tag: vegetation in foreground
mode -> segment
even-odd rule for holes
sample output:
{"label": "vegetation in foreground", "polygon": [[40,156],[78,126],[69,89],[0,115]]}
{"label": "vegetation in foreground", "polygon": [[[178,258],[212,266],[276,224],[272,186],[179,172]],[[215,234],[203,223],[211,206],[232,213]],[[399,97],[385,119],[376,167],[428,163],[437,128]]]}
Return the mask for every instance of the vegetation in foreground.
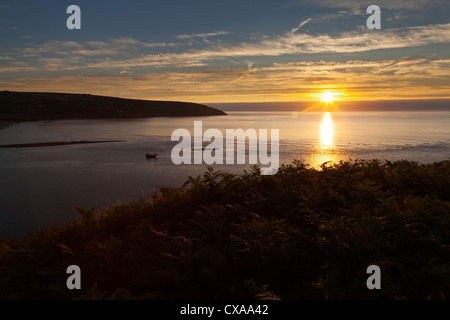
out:
{"label": "vegetation in foreground", "polygon": [[[143,198],[125,205],[90,210],[80,209],[81,218],[66,225],[36,232],[23,239],[0,240],[0,299],[327,299],[447,299],[450,295],[450,160],[424,166],[410,161],[383,162],[374,160],[345,162],[315,170],[299,162],[283,166],[276,176],[261,176],[257,167],[239,176],[210,169],[202,176],[192,178],[181,188],[162,188],[150,198]],[[82,290],[68,290],[66,268],[74,264],[81,268]],[[368,290],[366,268],[373,263],[381,268],[381,290]]]}

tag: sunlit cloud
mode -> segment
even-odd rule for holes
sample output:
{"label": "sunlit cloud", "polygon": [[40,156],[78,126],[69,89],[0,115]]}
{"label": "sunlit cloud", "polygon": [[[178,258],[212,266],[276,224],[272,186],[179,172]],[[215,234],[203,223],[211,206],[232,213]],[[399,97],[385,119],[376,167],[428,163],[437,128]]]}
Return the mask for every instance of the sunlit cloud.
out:
{"label": "sunlit cloud", "polygon": [[[336,36],[324,34],[316,35],[288,32],[282,35],[264,39],[251,43],[245,42],[237,45],[213,44],[203,49],[191,49],[179,52],[166,52],[147,54],[142,54],[142,49],[162,48],[167,51],[180,45],[176,43],[147,43],[131,38],[119,38],[108,41],[87,41],[82,43],[73,41],[51,41],[40,46],[24,48],[20,50],[21,57],[39,56],[50,54],[62,56],[84,56],[93,58],[77,66],[81,69],[88,68],[116,68],[120,69],[138,67],[199,67],[211,65],[212,62],[231,58],[268,57],[277,57],[285,55],[304,54],[337,53],[357,53],[383,49],[393,49],[422,46],[450,42],[450,24],[438,24],[440,25],[420,26],[389,30],[375,33],[358,31],[344,32]],[[20,71],[20,66],[5,65],[0,70]],[[24,70],[28,70],[32,66],[38,68],[34,63],[29,65],[24,63]],[[72,63],[68,63],[67,69],[72,70],[77,67]],[[46,70],[47,65],[43,64],[41,70]],[[134,50],[137,57],[130,57]],[[306,24],[308,20],[304,20],[299,26]],[[127,58],[120,58],[126,52]]]}
{"label": "sunlit cloud", "polygon": [[[24,48],[4,48],[0,54],[0,87],[10,90],[58,91],[67,92],[77,91],[134,98],[191,100],[196,102],[237,101],[284,101],[313,100],[311,93],[323,90],[335,90],[342,93],[339,98],[345,100],[391,98],[414,98],[449,97],[450,85],[449,58],[430,53],[426,56],[380,59],[374,51],[396,49],[395,57],[408,55],[408,48],[425,47],[450,43],[450,23],[385,29],[373,32],[359,28],[349,31],[337,31],[333,33],[303,33],[303,26],[318,20],[314,17],[300,20],[296,26],[278,34],[268,35],[254,35],[246,41],[229,43],[207,39],[232,34],[228,31],[177,35],[174,40],[147,42],[129,37],[119,37],[102,40],[78,41],[51,40],[41,44],[28,45]],[[363,59],[361,53],[374,52],[373,59]],[[317,6],[326,2],[318,0]],[[344,7],[348,2],[344,1],[340,4]]]}
{"label": "sunlit cloud", "polygon": [[[114,96],[172,100],[187,100],[200,102],[267,101],[282,101],[315,100],[314,93],[321,90],[332,89],[339,93],[339,100],[414,98],[450,98],[450,86],[449,59],[412,58],[393,60],[333,62],[318,61],[283,63],[276,63],[269,67],[257,68],[212,69],[183,71],[170,71],[158,73],[136,74],[127,72],[113,75],[89,75],[81,74],[70,76],[32,77],[15,81],[0,81],[0,86],[16,90],[45,90],[50,87],[65,92],[88,92],[94,94],[105,94]],[[48,62],[56,65],[62,61],[56,60]]]}
{"label": "sunlit cloud", "polygon": [[268,46],[274,48],[278,48],[280,52],[299,53],[348,53],[363,52],[382,49],[388,49],[412,47],[438,43],[450,42],[450,24],[439,24],[441,25],[422,26],[399,29],[391,29],[387,31],[378,33],[360,32],[356,31],[350,32],[344,32],[337,36],[332,36],[325,34],[321,35],[299,34],[289,33],[274,39],[269,39],[262,42],[263,47]]}

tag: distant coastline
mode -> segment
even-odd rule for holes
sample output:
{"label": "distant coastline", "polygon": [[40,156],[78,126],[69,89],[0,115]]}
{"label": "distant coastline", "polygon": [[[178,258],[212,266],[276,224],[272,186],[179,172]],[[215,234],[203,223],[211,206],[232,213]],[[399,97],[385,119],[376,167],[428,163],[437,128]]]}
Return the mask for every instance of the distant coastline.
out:
{"label": "distant coastline", "polygon": [[226,115],[226,113],[220,110],[200,104],[187,102],[169,101],[137,100],[85,94],[51,93],[29,92],[22,92],[0,91],[0,128],[15,122],[50,120],[91,119],[124,119],[158,117],[182,117]]}

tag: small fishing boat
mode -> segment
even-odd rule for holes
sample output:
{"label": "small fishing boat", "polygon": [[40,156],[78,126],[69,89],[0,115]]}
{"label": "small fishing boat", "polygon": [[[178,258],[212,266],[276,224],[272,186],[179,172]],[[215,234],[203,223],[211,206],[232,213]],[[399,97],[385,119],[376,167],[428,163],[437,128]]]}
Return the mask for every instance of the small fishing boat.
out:
{"label": "small fishing boat", "polygon": [[155,154],[147,153],[146,156],[147,159],[155,158],[155,160],[158,156],[158,154]]}

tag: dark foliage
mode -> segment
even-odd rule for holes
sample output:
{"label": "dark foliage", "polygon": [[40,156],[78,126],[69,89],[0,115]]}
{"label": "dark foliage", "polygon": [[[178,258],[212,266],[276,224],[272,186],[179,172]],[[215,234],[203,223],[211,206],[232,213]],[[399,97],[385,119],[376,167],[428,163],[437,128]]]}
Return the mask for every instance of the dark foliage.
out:
{"label": "dark foliage", "polygon": [[[202,176],[192,178],[181,188],[162,188],[149,199],[143,199],[124,205],[94,210],[79,209],[82,217],[59,228],[55,227],[30,234],[25,240],[9,239],[0,241],[0,298],[5,299],[345,299],[444,299],[450,297],[450,161],[426,165],[406,161],[386,162],[374,160],[345,162],[315,170],[299,162],[283,166],[276,176],[261,176],[257,167],[239,176],[210,169]],[[81,267],[82,290],[67,290],[65,269],[72,263]],[[366,268],[373,264],[380,266],[382,290],[368,290]]]}

